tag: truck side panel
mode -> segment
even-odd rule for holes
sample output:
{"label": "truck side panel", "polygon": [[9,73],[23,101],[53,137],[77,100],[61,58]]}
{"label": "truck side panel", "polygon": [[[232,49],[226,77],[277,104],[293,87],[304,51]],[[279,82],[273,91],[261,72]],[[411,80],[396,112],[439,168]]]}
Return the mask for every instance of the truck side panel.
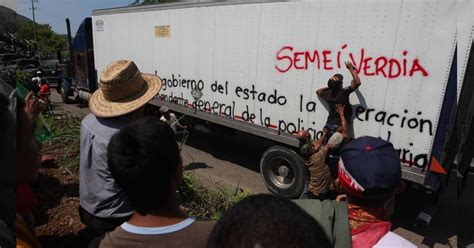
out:
{"label": "truck side panel", "polygon": [[[343,63],[351,60],[358,68],[362,83],[361,89],[352,94],[354,136],[371,135],[390,140],[399,151],[405,178],[422,184],[427,170],[455,48],[456,0],[433,2],[427,1],[389,1],[384,3],[369,1],[343,2],[328,2],[324,1],[245,4],[201,5],[160,9],[159,5],[138,11],[131,8],[118,11],[97,11],[93,13],[93,23],[104,23],[101,30],[94,26],[94,42],[96,53],[96,67],[98,72],[115,59],[133,59],[144,72],[158,74],[163,80],[163,87],[158,98],[179,109],[186,107],[205,118],[212,114],[219,123],[246,123],[242,125],[225,125],[251,132],[252,126],[270,130],[259,135],[287,144],[296,145],[294,140],[286,136],[304,128],[318,138],[326,121],[328,111],[325,102],[314,94],[317,88],[325,87],[328,79],[337,72],[344,76],[344,86],[350,86],[351,76]],[[190,93],[194,87],[203,94],[199,101]]]}

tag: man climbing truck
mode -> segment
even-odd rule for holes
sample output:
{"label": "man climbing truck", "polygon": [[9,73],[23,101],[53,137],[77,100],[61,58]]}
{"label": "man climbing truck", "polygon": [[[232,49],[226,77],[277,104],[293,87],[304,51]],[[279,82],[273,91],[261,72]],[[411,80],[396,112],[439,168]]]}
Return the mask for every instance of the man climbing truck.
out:
{"label": "man climbing truck", "polygon": [[[473,62],[463,55],[472,48],[472,42],[456,43],[464,35],[466,40],[472,41],[472,33],[467,32],[456,35],[457,13],[455,0],[434,2],[428,1],[400,1],[377,2],[361,0],[353,2],[328,2],[324,1],[256,3],[252,1],[204,3],[175,3],[97,10],[93,11],[91,21],[93,53],[82,53],[81,61],[91,61],[83,56],[93,56],[91,64],[95,73],[102,71],[107,64],[118,59],[133,59],[144,72],[155,73],[162,77],[163,87],[153,103],[189,117],[259,136],[272,141],[274,145],[262,154],[260,165],[262,177],[270,192],[291,198],[301,195],[307,173],[303,160],[297,151],[298,142],[294,134],[305,129],[314,137],[320,138],[328,113],[328,106],[313,93],[327,84],[327,79],[339,72],[346,79],[351,77],[343,62],[351,61],[365,85],[349,96],[353,114],[351,136],[356,137],[367,135],[379,137],[393,143],[399,154],[402,165],[402,176],[408,182],[421,185],[431,192],[439,189],[453,165],[447,154],[453,149],[448,144],[452,137],[452,129],[461,116],[455,111],[463,106],[471,106],[473,98],[459,96],[471,86],[468,76],[462,81],[457,80]],[[356,12],[364,18],[349,19],[343,13]],[[468,29],[472,26],[472,20],[466,17]]]}

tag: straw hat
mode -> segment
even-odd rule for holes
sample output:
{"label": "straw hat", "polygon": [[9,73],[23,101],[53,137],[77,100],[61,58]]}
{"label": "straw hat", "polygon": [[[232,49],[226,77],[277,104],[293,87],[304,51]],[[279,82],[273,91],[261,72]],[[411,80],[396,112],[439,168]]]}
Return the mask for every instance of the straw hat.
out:
{"label": "straw hat", "polygon": [[112,63],[105,68],[100,77],[100,88],[90,97],[89,106],[92,112],[99,117],[113,117],[125,115],[138,109],[154,98],[156,94],[160,91],[162,83],[160,78],[152,74],[141,73],[133,61],[124,60],[120,60]]}

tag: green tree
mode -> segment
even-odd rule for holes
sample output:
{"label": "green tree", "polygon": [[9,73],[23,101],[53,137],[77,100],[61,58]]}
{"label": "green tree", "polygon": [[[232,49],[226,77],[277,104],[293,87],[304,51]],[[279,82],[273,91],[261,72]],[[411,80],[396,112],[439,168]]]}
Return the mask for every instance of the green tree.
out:
{"label": "green tree", "polygon": [[[56,57],[56,50],[63,50],[67,49],[67,42],[64,36],[59,35],[52,31],[51,26],[47,24],[36,24],[37,46],[37,50],[41,52],[42,57]],[[33,27],[32,22],[17,22],[17,38],[21,40],[34,40]]]}

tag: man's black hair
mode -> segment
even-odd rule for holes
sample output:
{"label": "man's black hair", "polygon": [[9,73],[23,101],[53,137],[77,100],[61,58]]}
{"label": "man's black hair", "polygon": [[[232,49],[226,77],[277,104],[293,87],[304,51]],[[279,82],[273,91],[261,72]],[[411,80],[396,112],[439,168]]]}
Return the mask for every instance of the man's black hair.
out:
{"label": "man's black hair", "polygon": [[123,189],[127,196],[134,210],[143,215],[150,214],[164,206],[167,202],[171,194],[173,179],[181,159],[179,150],[173,130],[164,122],[155,117],[146,117],[138,120],[130,124],[113,136],[109,144],[107,153],[108,159],[108,163],[111,173],[119,187]]}
{"label": "man's black hair", "polygon": [[305,247],[331,247],[330,242],[324,231],[318,222],[297,205],[289,200],[276,196],[265,194],[251,196],[239,202],[220,219],[215,226],[208,240],[208,248],[221,247]]}
{"label": "man's black hair", "polygon": [[342,89],[342,83],[343,85],[342,81],[338,81],[330,80],[328,82],[328,87],[334,92],[336,92]]}
{"label": "man's black hair", "polygon": [[[331,78],[329,79],[327,84],[328,86],[328,88],[330,88],[333,94],[337,92],[342,89],[343,81],[342,83],[343,77],[340,73],[336,74]],[[334,77],[338,80],[334,80],[333,78]]]}

